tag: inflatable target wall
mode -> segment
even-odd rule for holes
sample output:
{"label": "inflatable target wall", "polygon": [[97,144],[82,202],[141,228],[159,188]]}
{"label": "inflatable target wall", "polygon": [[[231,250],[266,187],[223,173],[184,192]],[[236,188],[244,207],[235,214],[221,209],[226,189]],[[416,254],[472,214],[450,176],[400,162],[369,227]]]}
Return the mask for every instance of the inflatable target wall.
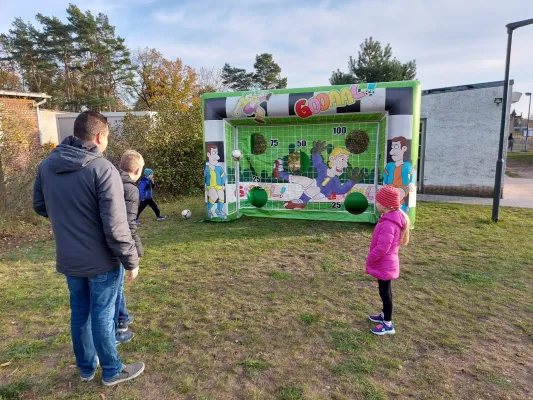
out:
{"label": "inflatable target wall", "polygon": [[375,193],[382,185],[392,185],[400,191],[403,209],[415,221],[417,171],[421,89],[419,81],[346,85],[298,89],[265,90],[249,92],[209,93],[202,96],[204,126],[205,180],[205,200],[207,217],[214,221],[227,221],[244,215],[264,217],[361,222],[377,223],[379,216],[375,208]]}

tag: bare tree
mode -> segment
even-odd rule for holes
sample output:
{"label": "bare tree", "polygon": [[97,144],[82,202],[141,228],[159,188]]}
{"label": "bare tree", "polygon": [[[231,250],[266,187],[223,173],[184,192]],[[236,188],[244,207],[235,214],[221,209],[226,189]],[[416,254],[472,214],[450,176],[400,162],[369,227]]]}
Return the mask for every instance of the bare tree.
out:
{"label": "bare tree", "polygon": [[222,70],[214,67],[209,68],[205,67],[201,67],[196,71],[197,75],[197,80],[199,87],[199,93],[201,94],[211,92],[221,92],[229,90],[223,83],[222,74]]}

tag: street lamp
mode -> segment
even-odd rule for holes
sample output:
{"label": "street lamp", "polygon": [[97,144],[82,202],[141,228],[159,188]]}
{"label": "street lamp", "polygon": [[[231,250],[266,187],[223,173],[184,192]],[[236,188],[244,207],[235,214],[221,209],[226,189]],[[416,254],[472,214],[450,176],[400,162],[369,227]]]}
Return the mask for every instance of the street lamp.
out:
{"label": "street lamp", "polygon": [[512,23],[506,25],[508,37],[505,70],[504,89],[501,120],[500,133],[500,138],[496,168],[494,191],[493,200],[492,218],[496,223],[499,219],[499,210],[502,184],[503,166],[504,162],[503,157],[503,149],[505,137],[505,125],[507,114],[507,107],[509,84],[509,75],[512,40],[512,35],[514,30],[527,25],[533,24],[533,19],[526,20]]}
{"label": "street lamp", "polygon": [[527,119],[526,134],[525,147],[524,151],[527,152],[527,143],[529,135],[530,114],[531,102],[531,94],[530,92],[526,92],[525,95],[529,97],[528,115]]}

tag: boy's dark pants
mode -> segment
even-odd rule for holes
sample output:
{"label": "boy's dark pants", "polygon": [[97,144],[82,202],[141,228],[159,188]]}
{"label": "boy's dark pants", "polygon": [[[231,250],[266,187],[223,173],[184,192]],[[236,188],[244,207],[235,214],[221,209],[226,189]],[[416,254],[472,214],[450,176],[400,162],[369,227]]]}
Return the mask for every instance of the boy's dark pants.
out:
{"label": "boy's dark pants", "polygon": [[160,211],[157,205],[153,199],[145,199],[140,202],[137,218],[138,220],[143,210],[148,206],[150,206],[158,219],[160,216]]}

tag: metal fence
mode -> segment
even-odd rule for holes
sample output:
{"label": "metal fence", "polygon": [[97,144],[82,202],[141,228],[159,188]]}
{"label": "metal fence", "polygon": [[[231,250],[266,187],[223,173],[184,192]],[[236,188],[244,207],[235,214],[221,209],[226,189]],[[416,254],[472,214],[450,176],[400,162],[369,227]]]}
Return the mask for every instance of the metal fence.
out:
{"label": "metal fence", "polygon": [[[517,133],[513,134],[514,140],[513,148],[512,151],[514,152],[525,152],[527,147],[527,152],[533,152],[533,136],[532,138],[533,131],[530,131],[530,135],[527,139],[527,141],[526,142],[526,137],[522,136],[523,135]],[[511,151],[509,148],[508,151]],[[507,144],[508,146],[508,141]]]}

